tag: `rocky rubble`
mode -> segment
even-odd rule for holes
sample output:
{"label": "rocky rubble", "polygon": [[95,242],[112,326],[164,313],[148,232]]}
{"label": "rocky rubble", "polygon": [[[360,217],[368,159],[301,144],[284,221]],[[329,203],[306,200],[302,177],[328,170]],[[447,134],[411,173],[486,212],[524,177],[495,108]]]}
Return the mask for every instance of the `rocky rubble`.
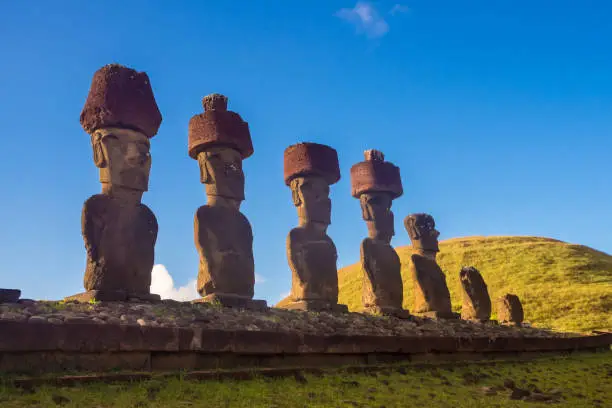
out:
{"label": "rocky rubble", "polygon": [[85,304],[79,303],[48,301],[35,301],[22,299],[16,303],[0,304],[0,320],[27,321],[33,324],[72,324],[87,323],[133,325],[161,327],[204,327],[208,329],[269,331],[276,332],[296,332],[321,335],[342,334],[347,335],[418,336],[467,337],[473,336],[504,337],[566,337],[574,335],[567,333],[559,333],[528,327],[518,327],[502,326],[490,323],[477,323],[460,320],[438,321],[426,318],[413,317],[406,319],[368,315],[360,313],[335,314],[324,312],[309,312],[270,308],[265,312],[225,308],[212,304],[194,304],[169,300],[153,303],[111,302],[101,302]]}

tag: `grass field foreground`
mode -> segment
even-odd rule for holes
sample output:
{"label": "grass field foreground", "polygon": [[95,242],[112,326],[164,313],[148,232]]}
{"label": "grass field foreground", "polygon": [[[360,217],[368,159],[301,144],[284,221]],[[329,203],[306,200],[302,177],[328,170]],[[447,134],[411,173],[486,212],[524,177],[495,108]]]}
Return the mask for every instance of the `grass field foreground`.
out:
{"label": "grass field foreground", "polygon": [[[525,320],[540,328],[551,328],[558,331],[589,332],[593,330],[612,330],[612,256],[585,246],[571,244],[547,238],[506,236],[502,237],[474,237],[450,239],[441,242],[438,262],[446,275],[454,310],[460,313],[462,300],[459,278],[459,272],[462,266],[474,266],[481,272],[488,286],[490,296],[493,300],[507,293],[517,294],[522,301],[525,313]],[[361,303],[363,274],[358,263],[339,270],[339,303],[347,304],[351,311],[361,311]],[[413,302],[411,281],[409,275],[408,264],[412,250],[410,246],[396,248],[402,262],[402,276],[404,284],[404,307],[410,310]],[[495,318],[495,307],[493,303],[493,318]]]}
{"label": "grass field foreground", "polygon": [[[612,407],[612,352],[599,352],[552,358],[548,357],[529,361],[515,361],[499,362],[418,366],[394,366],[383,372],[353,374],[337,371],[324,376],[305,375],[294,378],[270,379],[259,378],[246,381],[209,381],[201,382],[187,381],[176,378],[138,382],[127,384],[95,384],[62,388],[46,386],[30,391],[24,391],[6,386],[0,386],[0,405],[4,408],[38,407],[43,408],[58,406],[67,407],[119,408],[156,407],[163,408],[186,407],[327,407],[450,407],[454,408],[473,407],[514,407],[537,406],[544,403],[515,399],[528,391],[536,393],[524,398],[531,399],[544,395],[552,399],[557,407]],[[508,387],[513,387],[520,391],[513,391]]]}

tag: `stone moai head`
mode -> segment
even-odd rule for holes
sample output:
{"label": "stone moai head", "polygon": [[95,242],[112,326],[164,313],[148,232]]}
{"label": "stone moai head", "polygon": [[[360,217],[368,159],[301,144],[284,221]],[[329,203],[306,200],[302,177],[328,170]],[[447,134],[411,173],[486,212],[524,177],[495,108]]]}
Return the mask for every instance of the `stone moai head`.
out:
{"label": "stone moai head", "polygon": [[293,201],[298,210],[298,215],[301,226],[318,226],[325,228],[331,224],[331,201],[329,197],[330,185],[335,184],[340,178],[339,162],[336,150],[328,146],[315,143],[299,143],[286,148],[284,154],[284,176],[286,185],[291,188]]}
{"label": "stone moai head", "polygon": [[421,251],[439,253],[438,238],[440,234],[435,227],[435,221],[431,215],[423,213],[414,213],[416,214],[411,214],[405,218],[404,223],[412,243],[414,249]]}
{"label": "stone moai head", "polygon": [[161,114],[157,106],[147,74],[116,64],[109,64],[95,72],[86,102],[80,116],[81,125],[91,136],[94,162],[100,171],[100,181],[107,192],[118,188],[143,192],[147,190],[151,164],[150,145],[149,141],[157,132],[162,120]]}
{"label": "stone moai head", "polygon": [[384,154],[376,150],[368,150],[364,152],[365,161],[355,164],[351,169],[351,176],[352,196],[360,199],[363,218],[367,224],[370,238],[378,239],[389,243],[394,235],[394,216],[391,210],[392,200],[399,197],[403,194],[403,189],[400,176],[399,168],[389,162],[384,161]]}
{"label": "stone moai head", "polygon": [[200,169],[200,181],[205,185],[207,195],[211,198],[221,197],[235,202],[237,206],[244,200],[244,189],[245,179],[242,167],[242,161],[252,155],[254,151],[247,121],[243,121],[239,114],[227,110],[227,97],[219,94],[211,94],[203,98],[204,113],[195,115],[191,119],[189,123],[188,147],[190,156],[198,161]]}

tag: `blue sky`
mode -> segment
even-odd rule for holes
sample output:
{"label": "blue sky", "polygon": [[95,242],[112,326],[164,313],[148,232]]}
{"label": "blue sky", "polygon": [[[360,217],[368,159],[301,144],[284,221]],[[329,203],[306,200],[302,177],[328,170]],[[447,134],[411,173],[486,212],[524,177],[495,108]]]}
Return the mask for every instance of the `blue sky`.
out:
{"label": "blue sky", "polygon": [[357,200],[350,196],[349,169],[370,147],[382,150],[401,170],[406,194],[394,202],[397,246],[409,244],[402,220],[410,212],[428,212],[435,216],[442,239],[475,235],[534,235],[551,237],[612,253],[612,115],[612,27],[609,23],[612,7],[608,1],[433,1],[429,0],[364,2],[344,1],[146,1],[59,1],[2,2],[0,6],[0,169],[3,197],[0,215],[0,287],[22,288],[25,297],[55,299],[81,291],[85,254],[80,228],[80,211],[86,198],[101,191],[88,137],[79,125],[79,116],[95,69],[114,61],[148,73],[164,120],[152,142],[153,164],[149,191],[142,200],[154,210],[160,227],[155,259],[172,274],[176,287],[187,285],[196,277],[198,259],[193,243],[193,213],[206,201],[196,162],[187,156],[187,124],[191,116],[202,111],[201,97],[214,91],[228,95],[230,107],[249,122],[256,154],[245,161],[246,200],[242,207],[253,227],[257,282],[256,296],[275,303],[289,289],[291,278],[285,255],[285,237],[297,221],[289,190],[282,181],[283,148],[302,140],[329,144],[338,150],[343,179],[332,187],[333,213],[329,233],[338,247],[340,267],[358,261],[360,240],[367,235]]}

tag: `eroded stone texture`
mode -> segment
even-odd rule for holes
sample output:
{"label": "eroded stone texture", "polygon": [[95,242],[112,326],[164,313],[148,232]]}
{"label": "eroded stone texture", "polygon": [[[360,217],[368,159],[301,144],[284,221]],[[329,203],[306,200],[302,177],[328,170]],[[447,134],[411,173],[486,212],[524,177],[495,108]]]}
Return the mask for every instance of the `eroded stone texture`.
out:
{"label": "eroded stone texture", "polygon": [[80,117],[81,125],[87,133],[92,134],[95,130],[108,127],[125,128],[136,130],[152,138],[157,132],[162,120],[161,114],[155,101],[149,78],[146,73],[137,71],[117,64],[109,64],[95,72],[88,96]]}
{"label": "eroded stone texture", "polygon": [[352,197],[359,198],[362,210],[362,216],[368,227],[369,236],[362,241],[360,250],[363,275],[363,284],[362,303],[366,312],[378,314],[388,314],[407,318],[408,312],[402,309],[403,295],[403,287],[401,275],[401,263],[398,255],[390,243],[394,233],[394,216],[391,210],[392,200],[402,195],[402,187],[399,169],[391,163],[384,161],[384,156],[381,151],[369,150],[365,152],[365,161],[355,164],[351,169]]}
{"label": "eroded stone texture", "polygon": [[404,221],[405,227],[410,237],[414,252],[411,257],[410,272],[413,283],[414,303],[412,313],[435,318],[458,318],[456,314],[452,312],[450,294],[446,282],[445,275],[436,261],[436,256],[439,251],[438,240],[439,233],[435,228],[435,223],[432,215],[421,213],[408,215]]}
{"label": "eroded stone texture", "polygon": [[158,229],[156,218],[150,209],[141,202],[143,193],[147,191],[151,164],[150,145],[149,139],[155,135],[161,122],[161,117],[155,101],[147,74],[114,64],[105,66],[95,73],[87,100],[81,115],[81,125],[91,136],[94,162],[99,169],[99,178],[102,185],[102,192],[89,198],[84,205],[82,213],[82,230],[87,256],[84,285],[87,292],[72,296],[66,299],[79,301],[100,300],[126,300],[132,298],[144,300],[157,300],[160,296],[150,294],[151,272],[154,261],[154,250]]}
{"label": "eroded stone texture", "polygon": [[460,280],[462,287],[463,301],[462,305],[461,318],[466,320],[489,321],[491,313],[491,302],[486,284],[480,272],[475,267],[463,267],[460,272]]}
{"label": "eroded stone texture", "polygon": [[519,325],[523,323],[524,318],[524,314],[522,305],[520,300],[518,296],[513,294],[507,294],[500,298],[496,302],[497,315],[499,323],[514,324]]}
{"label": "eroded stone texture", "polygon": [[196,115],[190,120],[188,149],[191,157],[197,159],[200,169],[200,180],[205,186],[208,203],[197,210],[194,221],[194,241],[200,257],[197,285],[197,289],[202,297],[199,302],[218,302],[227,307],[246,308],[266,308],[265,301],[253,301],[255,274],[253,252],[252,248],[253,240],[252,228],[247,218],[239,211],[241,203],[244,199],[244,174],[242,168],[242,160],[254,153],[248,126],[236,112],[227,111],[227,98],[219,94],[211,94],[203,98],[204,113]]}
{"label": "eroded stone texture", "polygon": [[21,295],[21,291],[17,289],[1,289],[0,287],[0,303],[16,303],[19,299]]}
{"label": "eroded stone texture", "polygon": [[293,302],[283,307],[290,309],[347,311],[346,305],[338,305],[337,253],[335,245],[326,232],[331,222],[331,201],[329,197],[329,187],[340,179],[340,174],[336,150],[328,146],[314,143],[298,143],[287,148],[284,153],[284,169],[285,183],[291,187],[293,202],[298,212],[299,226],[291,230],[287,239],[287,254],[289,265],[292,271],[292,287],[290,296]]}

